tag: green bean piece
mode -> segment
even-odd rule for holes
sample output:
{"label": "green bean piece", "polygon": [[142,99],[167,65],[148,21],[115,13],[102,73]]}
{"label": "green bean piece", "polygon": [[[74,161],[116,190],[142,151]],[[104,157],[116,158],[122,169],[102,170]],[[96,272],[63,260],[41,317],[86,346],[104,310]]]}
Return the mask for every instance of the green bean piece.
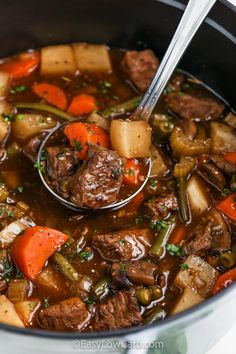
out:
{"label": "green bean piece", "polygon": [[126,113],[132,112],[138,105],[140,102],[142,97],[140,96],[138,96],[133,98],[118,105],[115,105],[107,108],[99,112],[104,118],[112,118],[118,116],[123,115]]}
{"label": "green bean piece", "polygon": [[101,300],[108,294],[109,290],[109,279],[107,277],[103,277],[98,283],[93,286],[93,291],[98,299]]}
{"label": "green bean piece", "polygon": [[166,312],[162,307],[158,306],[157,306],[144,318],[143,323],[144,324],[150,324],[154,322],[159,320],[163,320],[165,318],[166,314]]}
{"label": "green bean piece", "polygon": [[177,216],[175,214],[168,222],[165,228],[162,229],[158,235],[153,245],[149,251],[149,253],[151,256],[155,256],[160,257],[163,255],[165,249],[165,245],[171,233],[175,226]]}
{"label": "green bean piece", "polygon": [[7,151],[7,157],[9,158],[13,158],[17,156],[21,151],[21,149],[18,143],[16,142],[14,142],[10,145],[9,145],[6,151]]}
{"label": "green bean piece", "polygon": [[220,262],[225,268],[229,268],[233,267],[236,263],[236,245],[234,245],[231,251],[224,252],[224,253],[220,255]]}
{"label": "green bean piece", "polygon": [[140,305],[147,306],[151,303],[152,299],[152,295],[150,290],[147,288],[141,288],[136,290],[135,295]]}
{"label": "green bean piece", "polygon": [[43,103],[17,103],[16,102],[15,107],[17,110],[35,110],[50,114],[62,119],[63,120],[75,120],[76,118],[65,112],[59,109]]}
{"label": "green bean piece", "polygon": [[51,257],[53,261],[57,266],[63,275],[73,282],[78,281],[79,277],[79,275],[78,273],[68,260],[61,254],[57,252],[55,252]]}
{"label": "green bean piece", "polygon": [[186,177],[182,177],[177,179],[178,189],[178,193],[180,208],[180,214],[183,222],[185,222],[189,221],[190,215],[190,213],[187,199],[186,192]]}

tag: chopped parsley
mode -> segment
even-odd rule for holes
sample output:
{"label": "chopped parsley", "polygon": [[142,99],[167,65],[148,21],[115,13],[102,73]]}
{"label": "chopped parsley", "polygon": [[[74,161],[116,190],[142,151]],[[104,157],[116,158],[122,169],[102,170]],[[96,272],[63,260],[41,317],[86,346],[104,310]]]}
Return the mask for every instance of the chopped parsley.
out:
{"label": "chopped parsley", "polygon": [[26,88],[28,87],[24,85],[20,85],[18,86],[17,86],[10,90],[10,93],[14,94],[19,93],[25,92],[28,88]]}
{"label": "chopped parsley", "polygon": [[150,228],[159,232],[160,231],[167,227],[167,222],[163,220],[154,220],[156,221],[151,221],[151,223],[149,225]]}
{"label": "chopped parsley", "polygon": [[143,220],[143,217],[140,215],[135,218],[135,223],[136,225],[140,224]]}
{"label": "chopped parsley", "polygon": [[182,270],[188,270],[189,268],[189,266],[185,263],[184,263],[180,264],[181,271]]}
{"label": "chopped parsley", "polygon": [[44,297],[43,300],[43,306],[44,308],[48,308],[50,306],[49,303],[49,298],[48,297]]}
{"label": "chopped parsley", "polygon": [[152,187],[156,187],[157,183],[157,181],[152,179],[149,179],[149,183]]}
{"label": "chopped parsley", "polygon": [[13,218],[14,216],[14,214],[12,210],[9,210],[7,214],[9,218],[10,217]]}
{"label": "chopped parsley", "polygon": [[113,98],[113,99],[118,101],[120,98],[119,96],[115,95],[111,97]]}
{"label": "chopped parsley", "polygon": [[14,120],[14,115],[10,113],[7,114],[3,113],[2,116],[4,121],[7,122]]}
{"label": "chopped parsley", "polygon": [[23,192],[24,188],[23,186],[18,186],[17,189],[18,192],[21,193]]}
{"label": "chopped parsley", "polygon": [[25,118],[24,114],[17,114],[15,118],[17,120],[23,120]]}
{"label": "chopped parsley", "polygon": [[81,151],[82,150],[82,146],[81,142],[80,142],[75,139],[73,141],[74,146],[76,150],[77,151]]}
{"label": "chopped parsley", "polygon": [[227,188],[223,189],[223,191],[224,195],[228,196],[232,193],[231,192],[228,188]]}
{"label": "chopped parsley", "polygon": [[129,174],[130,176],[134,176],[134,172],[133,168],[129,168],[126,172],[126,174]]}
{"label": "chopped parsley", "polygon": [[185,256],[185,254],[182,248],[174,244],[167,244],[166,246],[166,250],[168,251],[171,256],[178,256],[176,257],[184,258]]}
{"label": "chopped parsley", "polygon": [[179,96],[184,96],[186,94],[184,92],[180,91],[178,93]]}
{"label": "chopped parsley", "polygon": [[91,259],[92,255],[92,253],[88,251],[83,251],[79,253],[80,259],[83,261],[87,261]]}
{"label": "chopped parsley", "polygon": [[92,296],[89,297],[83,301],[88,305],[94,305],[92,304],[96,303],[96,299]]}
{"label": "chopped parsley", "polygon": [[117,167],[117,168],[113,170],[111,176],[115,178],[118,178],[120,176],[121,172],[121,168],[119,167]]}
{"label": "chopped parsley", "polygon": [[120,271],[123,272],[126,270],[126,264],[122,263],[120,263]]}
{"label": "chopped parsley", "polygon": [[38,169],[41,173],[45,173],[46,172],[45,167],[46,166],[43,166],[40,162],[40,164],[37,162],[34,163],[34,168]]}

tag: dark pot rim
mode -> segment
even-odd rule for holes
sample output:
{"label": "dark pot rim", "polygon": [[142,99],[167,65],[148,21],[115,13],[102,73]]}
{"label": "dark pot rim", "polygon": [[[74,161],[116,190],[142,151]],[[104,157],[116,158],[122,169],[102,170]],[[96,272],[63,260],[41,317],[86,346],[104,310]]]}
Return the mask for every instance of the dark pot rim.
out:
{"label": "dark pot rim", "polygon": [[[236,283],[230,286],[209,299],[200,304],[180,313],[171,316],[161,321],[146,325],[101,332],[82,333],[76,332],[65,332],[49,331],[41,329],[26,328],[22,328],[1,323],[0,324],[0,330],[11,333],[33,337],[37,337],[49,339],[66,340],[71,340],[75,339],[80,340],[85,340],[110,338],[127,337],[130,335],[146,330],[156,328],[159,330],[163,330],[173,323],[177,324],[184,321],[191,321],[205,314],[207,309],[211,309],[216,303],[220,302],[223,298],[230,294],[236,296]],[[207,16],[205,22],[216,30],[221,33],[229,40],[236,44],[235,36],[218,23]],[[176,8],[183,11],[185,7],[183,3],[173,0],[157,0],[157,1]],[[226,0],[220,0],[224,5],[236,13],[236,7]]]}

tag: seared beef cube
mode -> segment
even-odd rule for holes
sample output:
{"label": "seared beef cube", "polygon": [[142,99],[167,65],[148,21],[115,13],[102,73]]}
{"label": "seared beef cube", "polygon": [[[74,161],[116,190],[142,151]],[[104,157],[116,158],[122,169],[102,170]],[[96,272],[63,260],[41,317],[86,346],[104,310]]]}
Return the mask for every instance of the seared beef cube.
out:
{"label": "seared beef cube", "polygon": [[139,259],[145,256],[148,250],[151,246],[153,241],[150,230],[145,228],[141,229],[134,229],[122,230],[115,232],[106,234],[96,235],[93,236],[92,241],[93,246],[98,250],[103,258],[114,262],[116,261],[135,260]]}
{"label": "seared beef cube", "polygon": [[184,250],[186,254],[204,255],[204,252],[210,250],[212,241],[212,233],[211,235],[212,228],[212,224],[213,223],[209,222],[206,224],[198,224],[192,231],[184,244]]}
{"label": "seared beef cube", "polygon": [[45,133],[38,135],[30,140],[29,141],[24,147],[23,149],[23,153],[33,162],[37,160],[38,151],[44,137],[45,137]]}
{"label": "seared beef cube", "polygon": [[133,261],[126,261],[119,263],[114,263],[111,268],[111,275],[112,279],[118,286],[125,287],[129,288],[131,284],[139,285],[143,285],[150,286],[155,285],[156,281],[156,277],[158,268],[155,264],[149,262],[141,261],[131,262]]}
{"label": "seared beef cube", "polygon": [[39,313],[39,319],[40,323],[44,328],[48,329],[52,329],[60,331],[72,330],[75,331],[81,331],[86,324],[90,317],[88,312],[86,306],[79,297],[74,297],[69,299],[61,301],[54,305],[47,307],[49,308],[42,309]]}
{"label": "seared beef cube", "polygon": [[163,197],[153,197],[146,202],[145,205],[153,221],[160,220],[164,218],[168,215],[170,211],[174,211],[178,209],[178,201],[174,194],[170,192],[170,194]]}
{"label": "seared beef cube", "polygon": [[95,146],[90,146],[88,154],[88,160],[84,162],[84,164],[74,175],[71,180],[70,190],[71,192],[71,201],[78,206],[83,206],[95,209],[109,205],[117,201],[123,178],[123,169],[124,159],[120,158],[116,151],[110,150]]}
{"label": "seared beef cube", "polygon": [[75,169],[78,165],[79,161],[77,156],[77,152],[69,148],[62,148],[58,146],[54,147],[49,147],[46,149],[48,157],[47,161],[47,165],[48,175],[54,180],[58,183],[60,179],[68,176],[72,174],[75,170]]}
{"label": "seared beef cube", "polygon": [[173,112],[177,114],[181,117],[186,119],[209,120],[214,120],[220,118],[220,117],[224,110],[224,104],[215,98],[211,97],[205,97],[198,95],[194,95],[190,93],[186,93],[180,94],[180,92],[171,92],[166,95],[166,100],[169,107]]}
{"label": "seared beef cube", "polygon": [[154,53],[150,50],[145,50],[141,51],[128,51],[125,55],[122,64],[124,70],[128,77],[132,82],[141,92],[145,92],[148,88],[152,80],[159,65],[158,59],[155,57]]}
{"label": "seared beef cube", "polygon": [[103,303],[99,304],[96,311],[95,316],[89,328],[94,331],[102,331],[123,328],[127,328],[133,326],[139,325],[142,321],[142,317],[139,306],[136,299],[130,292],[126,291],[120,291],[115,295],[106,299]]}
{"label": "seared beef cube", "polygon": [[229,162],[230,161],[225,160],[224,156],[219,154],[220,155],[211,155],[211,159],[222,172],[230,176],[236,172],[236,165]]}

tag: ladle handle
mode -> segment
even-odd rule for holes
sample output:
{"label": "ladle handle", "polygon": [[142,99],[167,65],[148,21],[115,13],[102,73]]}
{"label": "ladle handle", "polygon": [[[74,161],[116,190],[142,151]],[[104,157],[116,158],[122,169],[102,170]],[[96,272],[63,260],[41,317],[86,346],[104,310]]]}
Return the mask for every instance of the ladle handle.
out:
{"label": "ladle handle", "polygon": [[148,121],[151,114],[170,77],[189,44],[196,32],[214,4],[217,0],[189,0],[181,20],[171,42],[159,67],[149,88],[138,107],[132,116],[133,119],[140,119]]}

